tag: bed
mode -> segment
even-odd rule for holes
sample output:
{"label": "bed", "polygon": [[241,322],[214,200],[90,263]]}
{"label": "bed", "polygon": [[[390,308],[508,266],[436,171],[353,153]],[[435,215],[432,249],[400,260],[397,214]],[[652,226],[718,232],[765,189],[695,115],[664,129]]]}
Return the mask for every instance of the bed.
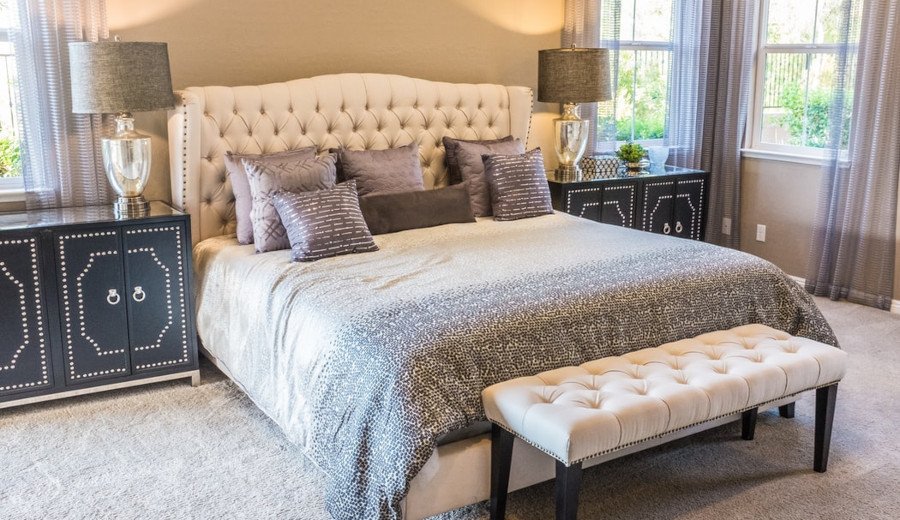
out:
{"label": "bed", "polygon": [[[223,162],[226,153],[267,153],[313,145],[323,152],[341,146],[351,149],[387,149],[418,142],[425,189],[447,185],[441,138],[495,139],[510,135],[527,142],[532,105],[530,88],[446,83],[382,74],[338,74],[258,86],[190,88],[177,93],[178,105],[168,114],[173,204],[192,214],[198,333],[205,353],[325,472],[326,509],[336,518],[422,518],[488,498],[489,444],[479,390],[498,381],[754,322],[837,346],[836,338],[809,296],[778,268],[756,257],[711,245],[601,224],[560,213],[506,222],[490,219],[375,235],[378,252],[336,257],[309,263],[291,263],[288,250],[260,253],[235,241],[234,196]],[[510,490],[553,478],[553,464],[531,447],[517,445]]]}

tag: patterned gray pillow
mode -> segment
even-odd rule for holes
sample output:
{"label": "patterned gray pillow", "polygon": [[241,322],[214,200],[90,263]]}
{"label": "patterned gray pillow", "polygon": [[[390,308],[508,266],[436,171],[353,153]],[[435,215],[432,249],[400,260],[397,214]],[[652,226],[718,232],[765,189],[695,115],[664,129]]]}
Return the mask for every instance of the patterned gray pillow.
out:
{"label": "patterned gray pillow", "polygon": [[253,227],[250,218],[250,213],[252,206],[252,197],[246,171],[242,163],[242,159],[251,159],[259,161],[282,161],[286,159],[297,160],[307,160],[315,157],[317,148],[313,146],[266,154],[235,154],[230,151],[226,153],[224,160],[226,171],[230,179],[235,200],[236,231],[238,241],[242,244],[248,244],[253,243]]}
{"label": "patterned gray pillow", "polygon": [[494,219],[500,221],[534,217],[553,213],[550,194],[540,148],[539,147],[520,155],[484,155],[485,172],[490,184],[491,190],[497,202],[493,207]]}
{"label": "patterned gray pillow", "polygon": [[447,136],[441,137],[445,152],[444,162],[447,168],[448,176],[448,183],[451,185],[462,183],[463,181],[459,167],[457,155],[458,147],[460,142],[474,143],[487,145],[513,141],[514,137],[510,135],[499,139],[485,140],[470,140],[458,139]]}
{"label": "patterned gray pillow", "polygon": [[252,206],[250,214],[253,230],[253,237],[257,252],[264,252],[290,248],[289,239],[274,205],[273,198],[276,193],[283,191],[301,192],[325,189],[333,187],[335,183],[335,155],[329,154],[320,157],[302,161],[293,160],[275,161],[261,161],[244,158],[243,163],[247,172],[252,198]]}
{"label": "patterned gray pillow", "polygon": [[344,180],[356,180],[360,197],[376,194],[395,193],[424,190],[424,183],[418,151],[418,143],[414,141],[406,146],[381,150],[358,150],[340,149],[340,160]]}
{"label": "patterned gray pillow", "polygon": [[492,212],[491,191],[485,175],[484,164],[482,160],[482,154],[519,154],[524,153],[524,146],[520,140],[516,139],[510,141],[488,144],[458,142],[457,158],[463,182],[468,180],[470,199],[473,212],[476,217],[491,216]]}
{"label": "patterned gray pillow", "polygon": [[355,181],[342,182],[331,189],[300,193],[282,192],[275,195],[274,204],[284,223],[291,245],[291,261],[311,261],[344,254],[370,252],[378,250],[361,214]]}

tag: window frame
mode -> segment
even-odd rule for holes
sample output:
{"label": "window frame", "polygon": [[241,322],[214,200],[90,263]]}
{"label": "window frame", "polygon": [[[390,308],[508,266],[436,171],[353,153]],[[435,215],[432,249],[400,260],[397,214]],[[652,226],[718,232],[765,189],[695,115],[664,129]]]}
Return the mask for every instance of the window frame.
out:
{"label": "window frame", "polygon": [[841,44],[811,43],[771,44],[767,43],[770,0],[762,0],[760,6],[754,72],[753,96],[750,108],[752,112],[748,118],[748,135],[746,139],[750,149],[743,150],[745,156],[771,157],[784,159],[795,158],[804,163],[819,163],[827,157],[827,149],[823,148],[772,143],[762,141],[763,119],[767,59],[770,54],[801,54],[839,55]]}
{"label": "window frame", "polygon": [[[641,51],[656,52],[667,52],[669,55],[669,66],[671,68],[672,54],[674,50],[674,45],[671,39],[666,42],[661,41],[625,40],[618,40],[617,59],[622,51],[631,51],[636,53]],[[627,142],[634,142],[645,146],[656,146],[663,145],[667,139],[668,127],[668,111],[669,109],[667,100],[664,134],[663,137],[654,139],[634,139],[635,119],[635,103],[633,99],[631,106],[631,138],[627,140],[615,140],[616,148]],[[669,70],[666,76],[666,97],[668,101],[669,92],[671,76],[671,70]],[[638,84],[636,69],[633,75],[632,91],[635,92]],[[618,88],[618,78],[621,74],[620,63],[616,65],[617,75],[617,80],[616,85]],[[608,46],[610,42],[601,42],[601,45]],[[638,63],[635,59],[635,69]]]}

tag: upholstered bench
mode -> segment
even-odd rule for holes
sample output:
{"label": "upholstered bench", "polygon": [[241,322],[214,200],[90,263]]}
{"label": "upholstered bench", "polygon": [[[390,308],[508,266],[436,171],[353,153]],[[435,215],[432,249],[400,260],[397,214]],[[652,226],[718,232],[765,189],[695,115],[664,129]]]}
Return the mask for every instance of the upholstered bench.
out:
{"label": "upholstered bench", "polygon": [[484,389],[482,396],[487,417],[492,421],[491,519],[504,518],[513,442],[516,435],[556,459],[557,519],[575,519],[583,461],[596,457],[611,459],[741,418],[743,439],[753,439],[758,409],[781,407],[782,415],[792,416],[792,404],[800,392],[816,389],[814,470],[823,473],[826,469],[838,380],[845,374],[846,353],[840,349],[761,325],[748,325],[642,350],[503,382]]}

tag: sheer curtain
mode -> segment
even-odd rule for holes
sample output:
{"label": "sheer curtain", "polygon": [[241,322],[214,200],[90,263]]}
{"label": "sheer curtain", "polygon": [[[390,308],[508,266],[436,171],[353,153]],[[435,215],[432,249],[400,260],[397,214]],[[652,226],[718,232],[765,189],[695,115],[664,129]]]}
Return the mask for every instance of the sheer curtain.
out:
{"label": "sheer curtain", "polygon": [[[848,0],[844,4],[842,30],[845,42],[839,57],[831,115],[828,162],[823,167],[819,201],[805,285],[809,292],[835,299],[842,298],[886,310],[890,309],[893,294],[898,186],[900,175],[900,65],[900,6],[897,2]],[[855,33],[859,30],[858,59],[853,61]],[[838,151],[843,143],[849,144],[845,157]]]}
{"label": "sheer curtain", "polygon": [[[599,13],[600,4],[599,0],[566,0],[565,5],[565,13],[564,26],[561,37],[561,48],[568,48],[574,45],[581,48],[594,48],[599,47],[600,38]],[[590,124],[589,129],[589,135],[586,150],[586,156],[594,153],[597,149],[598,138],[596,124]],[[598,103],[581,103],[579,107],[579,115],[584,119],[591,120],[591,115],[597,113]],[[615,57],[611,51],[610,62],[615,63]],[[611,82],[614,88],[615,83]]]}
{"label": "sheer curtain", "polygon": [[[670,56],[668,106],[666,143],[671,147],[669,164],[711,171],[710,199],[706,240],[737,249],[740,242],[740,153],[751,91],[753,44],[756,29],[754,22],[759,5],[757,0],[673,0],[672,51]],[[574,42],[580,45],[610,47],[611,60],[616,61],[619,49],[619,16],[622,0],[567,0],[566,5],[566,20],[563,32],[563,43]],[[615,149],[615,101],[599,105],[600,132],[588,150],[605,151]],[[723,216],[732,219],[731,235],[720,233]],[[613,68],[614,87],[618,85],[618,69]],[[582,108],[582,117],[589,113],[587,108]]]}
{"label": "sheer curtain", "polygon": [[68,59],[68,43],[74,41],[94,41],[108,37],[105,0],[12,0],[18,26],[13,29],[13,34],[19,82],[22,135],[22,163],[28,209],[103,204],[111,201],[111,191],[105,178],[97,135],[104,130],[101,116],[76,115],[71,113]]}

